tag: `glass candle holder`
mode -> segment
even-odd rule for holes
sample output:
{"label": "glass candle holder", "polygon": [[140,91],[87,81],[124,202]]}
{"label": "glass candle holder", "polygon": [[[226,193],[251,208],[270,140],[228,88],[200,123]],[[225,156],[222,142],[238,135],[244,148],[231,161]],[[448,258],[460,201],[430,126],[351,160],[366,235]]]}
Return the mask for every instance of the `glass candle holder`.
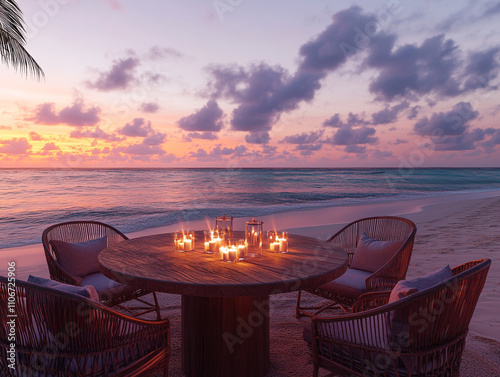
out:
{"label": "glass candle holder", "polygon": [[174,233],[174,247],[176,251],[181,251],[179,252],[187,251],[191,251],[195,249],[195,234],[194,230],[190,230],[186,231],[179,231]]}
{"label": "glass candle holder", "polygon": [[268,244],[269,251],[277,253],[288,253],[288,232],[281,230],[277,231],[273,230],[267,232],[267,236]]}
{"label": "glass candle holder", "polygon": [[240,260],[244,260],[247,256],[247,247],[246,243],[244,239],[240,239],[237,244],[238,254],[239,261]]}
{"label": "glass candle holder", "polygon": [[238,250],[236,245],[231,245],[227,246],[221,246],[219,250],[220,255],[220,259],[225,262],[228,262],[235,263],[239,261],[238,254]]}
{"label": "glass candle holder", "polygon": [[245,242],[247,249],[247,256],[252,257],[260,256],[262,254],[263,234],[263,221],[253,218],[251,221],[246,221],[245,226]]}
{"label": "glass candle holder", "polygon": [[215,222],[215,229],[224,234],[227,238],[231,238],[232,237],[233,225],[233,221],[234,217],[228,217],[225,215],[223,215],[219,217],[216,217]]}
{"label": "glass candle holder", "polygon": [[219,231],[204,231],[204,249],[205,253],[219,253],[219,249],[222,245],[222,240],[219,235]]}

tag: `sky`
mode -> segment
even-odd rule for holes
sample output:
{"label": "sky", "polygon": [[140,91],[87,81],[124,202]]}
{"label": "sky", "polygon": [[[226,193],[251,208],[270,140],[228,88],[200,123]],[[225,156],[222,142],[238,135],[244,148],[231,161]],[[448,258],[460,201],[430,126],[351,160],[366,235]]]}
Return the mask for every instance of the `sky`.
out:
{"label": "sky", "polygon": [[4,64],[0,64],[0,167],[88,168],[205,167],[500,167],[500,126],[496,119],[500,111],[500,31],[496,25],[500,15],[500,1],[421,1],[397,0],[372,1],[206,0],[135,1],[107,0],[44,0],[19,2],[26,24],[27,49],[42,67],[46,76],[39,81],[25,76]]}

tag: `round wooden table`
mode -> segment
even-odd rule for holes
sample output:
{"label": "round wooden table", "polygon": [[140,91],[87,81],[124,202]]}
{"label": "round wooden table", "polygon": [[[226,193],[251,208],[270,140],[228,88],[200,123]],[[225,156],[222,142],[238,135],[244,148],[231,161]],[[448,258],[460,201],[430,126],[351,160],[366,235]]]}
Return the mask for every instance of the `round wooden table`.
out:
{"label": "round wooden table", "polygon": [[[182,295],[182,348],[183,370],[186,376],[236,376],[247,377],[264,376],[269,368],[269,295],[295,291],[314,287],[335,279],[344,273],[347,267],[347,255],[344,251],[333,248],[331,244],[317,239],[293,235],[289,235],[289,252],[285,254],[271,253],[264,248],[262,256],[246,259],[237,263],[222,262],[217,254],[207,254],[203,252],[203,232],[196,232],[196,250],[188,252],[175,251],[173,245],[173,234],[161,234],[127,240],[111,246],[99,253],[99,262],[102,273],[113,280],[145,289]],[[243,232],[234,232],[235,238],[244,238]]]}

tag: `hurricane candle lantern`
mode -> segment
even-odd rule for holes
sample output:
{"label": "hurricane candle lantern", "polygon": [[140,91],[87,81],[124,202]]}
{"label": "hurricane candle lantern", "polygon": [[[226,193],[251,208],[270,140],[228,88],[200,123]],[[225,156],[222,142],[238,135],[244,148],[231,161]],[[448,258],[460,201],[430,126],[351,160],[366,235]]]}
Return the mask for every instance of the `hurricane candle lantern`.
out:
{"label": "hurricane candle lantern", "polygon": [[274,230],[272,231],[268,231],[268,241],[269,251],[277,253],[288,253],[288,232],[282,230],[278,231]]}
{"label": "hurricane candle lantern", "polygon": [[259,256],[262,254],[263,222],[254,218],[250,221],[246,221],[245,226],[245,242],[247,249],[247,255],[251,257]]}
{"label": "hurricane candle lantern", "polygon": [[233,223],[233,217],[228,217],[225,215],[223,215],[219,217],[216,217],[215,224],[215,229],[222,233],[225,237],[230,238],[232,237]]}
{"label": "hurricane candle lantern", "polygon": [[195,249],[195,233],[193,230],[174,232],[174,244],[175,250],[180,251],[191,251]]}
{"label": "hurricane candle lantern", "polygon": [[213,230],[215,231],[209,230],[211,231],[205,231],[204,234],[204,249],[206,253],[219,253],[219,249],[222,245],[222,240],[217,230]]}

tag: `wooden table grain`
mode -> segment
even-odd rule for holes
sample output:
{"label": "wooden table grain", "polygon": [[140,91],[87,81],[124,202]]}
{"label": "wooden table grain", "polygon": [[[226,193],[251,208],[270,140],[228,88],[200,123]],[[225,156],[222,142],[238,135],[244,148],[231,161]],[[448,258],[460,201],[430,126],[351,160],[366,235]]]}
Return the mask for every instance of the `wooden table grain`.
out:
{"label": "wooden table grain", "polygon": [[[203,232],[196,232],[196,250],[188,252],[175,251],[173,245],[173,234],[161,234],[127,240],[109,247],[99,254],[99,265],[103,274],[117,281],[145,289],[182,295],[182,330],[183,370],[186,376],[237,376],[248,377],[265,376],[269,367],[269,295],[301,290],[323,284],[342,275],[347,267],[347,253],[334,248],[330,243],[312,238],[295,235],[289,235],[289,253],[283,254],[272,253],[265,250],[265,244],[262,256],[246,259],[237,263],[228,263],[219,260],[218,254],[207,254],[203,252]],[[244,238],[243,232],[235,232],[234,238]]]}

